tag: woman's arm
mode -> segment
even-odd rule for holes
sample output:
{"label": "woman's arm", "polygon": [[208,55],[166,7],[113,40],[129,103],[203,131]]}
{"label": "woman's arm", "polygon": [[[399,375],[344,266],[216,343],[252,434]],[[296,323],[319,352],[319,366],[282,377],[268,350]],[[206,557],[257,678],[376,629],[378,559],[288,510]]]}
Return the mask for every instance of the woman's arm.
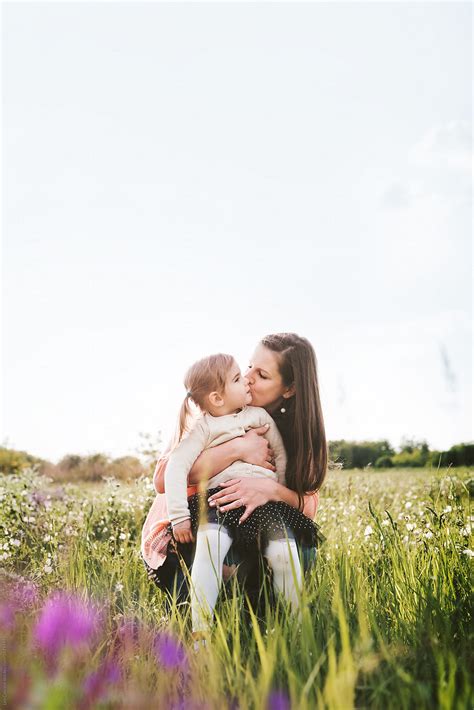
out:
{"label": "woman's arm", "polygon": [[[262,426],[248,431],[244,436],[235,438],[220,445],[207,449],[201,453],[192,466],[188,479],[188,484],[196,485],[202,480],[208,480],[216,475],[236,461],[239,460],[266,468],[274,472],[276,467],[269,461],[273,458],[274,453],[264,435],[267,431],[268,426]],[[164,493],[164,476],[168,458],[162,458],[157,463],[153,479],[156,493]]]}
{"label": "woman's arm", "polygon": [[[213,495],[209,500],[211,505],[217,505],[222,512],[244,506],[246,510],[240,519],[240,523],[247,519],[256,508],[270,501],[282,501],[298,509],[298,496],[296,492],[272,480],[263,478],[246,478],[242,479],[233,479],[222,483],[223,490]],[[318,500],[318,493],[304,495],[303,513],[312,519],[316,512]]]}

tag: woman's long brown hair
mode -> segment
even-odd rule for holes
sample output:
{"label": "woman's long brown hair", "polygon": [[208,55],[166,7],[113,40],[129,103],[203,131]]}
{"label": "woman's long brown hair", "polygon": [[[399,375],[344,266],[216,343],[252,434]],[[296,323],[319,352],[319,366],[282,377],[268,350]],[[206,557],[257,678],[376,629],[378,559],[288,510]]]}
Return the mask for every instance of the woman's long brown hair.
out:
{"label": "woman's long brown hair", "polygon": [[286,410],[285,417],[275,416],[275,420],[281,432],[287,452],[286,485],[298,494],[301,506],[303,494],[319,490],[325,478],[328,462],[328,453],[324,422],[320,399],[316,356],[313,348],[309,341],[293,333],[280,333],[265,336],[260,343],[265,347],[278,354],[279,370],[285,387],[294,387],[295,393],[291,398],[282,400],[282,405]]}

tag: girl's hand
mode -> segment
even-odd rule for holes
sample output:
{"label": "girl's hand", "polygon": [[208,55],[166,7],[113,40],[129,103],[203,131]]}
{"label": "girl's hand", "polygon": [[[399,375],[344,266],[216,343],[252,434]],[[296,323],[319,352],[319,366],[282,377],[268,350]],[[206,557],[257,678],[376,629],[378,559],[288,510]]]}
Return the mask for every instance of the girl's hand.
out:
{"label": "girl's hand", "polygon": [[256,508],[272,500],[276,499],[274,494],[275,484],[273,480],[266,478],[244,478],[240,479],[232,479],[220,484],[224,490],[218,492],[208,499],[211,507],[217,506],[218,510],[223,512],[245,506],[246,509],[239,521],[239,525],[246,520]]}
{"label": "girl's hand", "polygon": [[251,429],[243,436],[238,438],[239,446],[239,459],[247,463],[260,466],[272,471],[276,471],[274,464],[274,453],[264,435],[268,430],[268,424],[257,428]]}
{"label": "girl's hand", "polygon": [[191,529],[191,523],[190,519],[188,519],[176,524],[172,526],[173,530],[173,535],[177,543],[190,543],[194,542],[194,538]]}

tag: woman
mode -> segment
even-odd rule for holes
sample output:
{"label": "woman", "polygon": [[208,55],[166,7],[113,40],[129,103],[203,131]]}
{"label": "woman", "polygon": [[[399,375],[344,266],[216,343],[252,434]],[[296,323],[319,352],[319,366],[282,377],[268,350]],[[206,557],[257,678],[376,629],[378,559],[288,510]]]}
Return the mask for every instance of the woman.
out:
{"label": "woman", "polygon": [[[319,490],[325,477],[327,465],[327,447],[318,384],[316,356],[310,342],[292,332],[266,336],[258,345],[246,374],[252,396],[252,405],[264,407],[274,419],[282,436],[287,455],[286,487],[272,480],[252,478],[230,480],[209,501],[209,505],[215,505],[223,512],[245,506],[245,511],[240,520],[248,518],[257,507],[271,501],[285,503],[298,509],[311,518],[315,516]],[[254,430],[241,437],[204,451],[197,459],[191,471],[189,483],[195,486],[188,489],[188,495],[194,493],[199,480],[214,476],[235,461],[240,460],[274,470],[272,453],[262,431]],[[176,551],[170,545],[165,559],[158,569],[153,569],[150,557],[143,553],[152,537],[152,532],[161,529],[153,523],[162,511],[162,501],[158,495],[157,508],[151,510],[146,520],[142,536],[142,553],[149,574],[161,588],[171,591],[175,588],[180,599],[187,599],[188,589]],[[257,595],[260,584],[257,559],[241,560],[232,555],[232,549],[226,559],[227,573],[237,563],[246,562],[238,567],[239,579],[248,581],[248,592],[252,602]],[[158,493],[164,493],[164,471],[167,463],[165,457],[158,462],[154,478],[154,485]],[[316,549],[300,547],[306,571],[316,557]],[[193,545],[179,545],[179,552],[188,566],[192,563]]]}

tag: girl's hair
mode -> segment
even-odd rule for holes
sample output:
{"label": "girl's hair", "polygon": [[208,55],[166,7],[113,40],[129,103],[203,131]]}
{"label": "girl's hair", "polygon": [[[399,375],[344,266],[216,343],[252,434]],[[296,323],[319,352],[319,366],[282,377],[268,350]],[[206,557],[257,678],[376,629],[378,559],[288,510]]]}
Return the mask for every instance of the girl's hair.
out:
{"label": "girl's hair", "polygon": [[312,346],[308,340],[293,333],[280,333],[265,336],[260,343],[265,347],[278,354],[279,370],[285,387],[294,386],[295,393],[291,398],[282,400],[286,409],[285,416],[280,418],[277,411],[275,419],[283,437],[288,459],[286,471],[286,485],[297,493],[301,508],[304,493],[319,490],[325,478],[328,462],[328,454],[324,423],[319,392],[316,355]]}
{"label": "girl's hair", "polygon": [[235,360],[230,354],[215,354],[199,360],[190,367],[185,376],[184,383],[187,393],[181,406],[176,437],[174,447],[180,442],[189,428],[189,424],[192,418],[192,413],[189,403],[190,398],[202,411],[206,410],[206,396],[214,391],[224,393],[227,376]]}

